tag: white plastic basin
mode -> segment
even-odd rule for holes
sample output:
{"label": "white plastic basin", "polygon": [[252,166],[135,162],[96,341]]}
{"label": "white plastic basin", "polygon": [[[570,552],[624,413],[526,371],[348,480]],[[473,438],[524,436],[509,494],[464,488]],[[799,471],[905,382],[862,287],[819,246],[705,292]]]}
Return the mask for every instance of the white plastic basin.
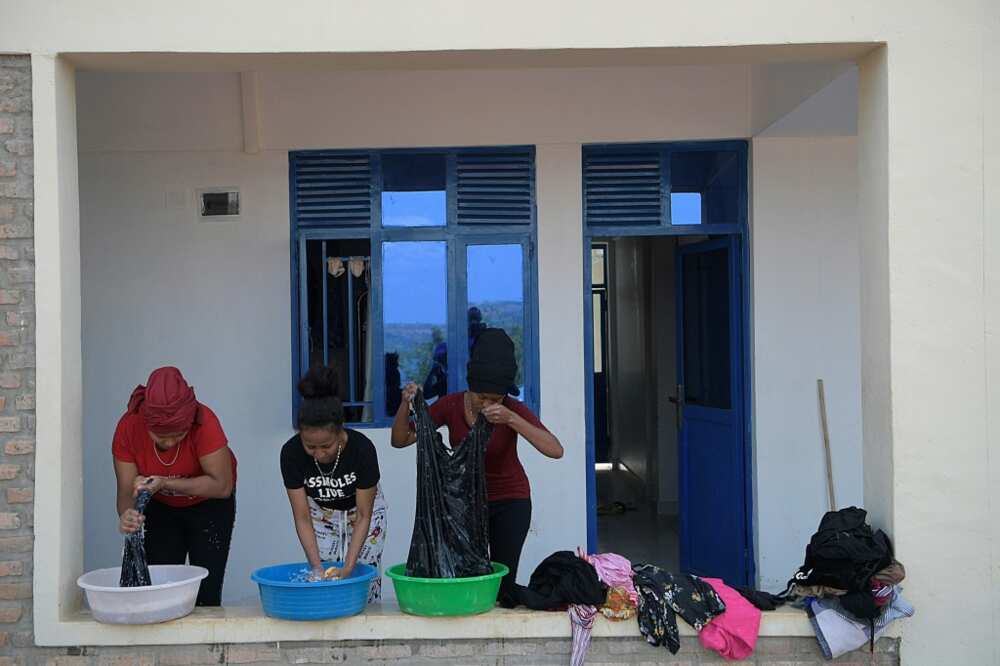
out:
{"label": "white plastic basin", "polygon": [[169,621],[186,616],[194,609],[201,581],[209,575],[206,568],[187,565],[149,565],[151,586],[126,588],[119,587],[120,567],[96,570],[83,574],[76,583],[85,591],[87,602],[95,619],[100,622],[114,624],[151,624]]}

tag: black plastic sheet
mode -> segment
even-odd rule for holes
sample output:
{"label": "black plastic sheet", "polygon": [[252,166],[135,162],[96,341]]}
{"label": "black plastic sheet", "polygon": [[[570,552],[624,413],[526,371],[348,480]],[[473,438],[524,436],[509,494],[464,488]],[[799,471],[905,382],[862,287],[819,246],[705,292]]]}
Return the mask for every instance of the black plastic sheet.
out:
{"label": "black plastic sheet", "polygon": [[419,391],[413,400],[417,449],[417,497],[415,521],[406,570],[408,576],[428,578],[452,578],[478,576],[493,573],[489,558],[488,511],[485,472],[485,454],[492,427],[481,414],[460,445],[452,449],[445,445],[431,418],[423,395]]}
{"label": "black plastic sheet", "polygon": [[[138,587],[151,585],[151,581],[146,557],[144,541],[144,526],[125,537],[119,587]],[[142,490],[137,496],[135,504],[135,510],[143,514],[152,496],[148,491]]]}

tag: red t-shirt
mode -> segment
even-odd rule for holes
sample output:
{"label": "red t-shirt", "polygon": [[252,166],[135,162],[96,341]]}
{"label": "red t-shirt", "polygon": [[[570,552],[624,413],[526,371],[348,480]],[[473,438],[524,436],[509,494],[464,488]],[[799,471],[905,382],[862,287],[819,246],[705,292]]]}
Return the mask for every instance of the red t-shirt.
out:
{"label": "red t-shirt", "polygon": [[[513,499],[530,499],[530,484],[517,454],[517,432],[507,425],[495,425],[486,449],[486,479],[489,502]],[[429,407],[430,416],[438,427],[448,426],[450,443],[454,447],[459,445],[471,429],[465,419],[464,392],[447,394]],[[545,427],[526,405],[517,400],[508,397],[503,400],[503,405],[535,426],[544,429]]]}
{"label": "red t-shirt", "polygon": [[[227,446],[228,441],[217,417],[207,406],[199,405],[198,418],[183,440],[175,447],[167,451],[159,451],[150,437],[143,419],[139,414],[125,414],[119,421],[113,440],[113,455],[116,460],[133,463],[137,466],[138,473],[143,476],[162,476],[172,478],[190,478],[204,475],[199,459]],[[154,495],[154,499],[172,507],[186,507],[200,503],[207,498],[179,494],[164,490]],[[235,455],[230,452],[232,458],[233,482],[235,488],[237,463]]]}

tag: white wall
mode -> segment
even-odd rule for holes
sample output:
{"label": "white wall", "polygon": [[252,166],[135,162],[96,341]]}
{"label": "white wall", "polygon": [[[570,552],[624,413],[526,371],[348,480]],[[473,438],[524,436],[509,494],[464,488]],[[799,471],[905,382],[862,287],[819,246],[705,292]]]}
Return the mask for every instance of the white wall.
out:
{"label": "white wall", "polygon": [[863,505],[861,455],[859,234],[856,186],[857,140],[853,137],[839,138],[758,138],[753,141],[753,225],[752,230],[756,509],[758,572],[763,588],[781,589],[801,563],[805,546],[828,505],[816,383],[819,377],[825,382],[837,502],[839,506]]}
{"label": "white wall", "polygon": [[[272,562],[301,560],[278,467],[278,450],[290,434],[291,368],[290,355],[287,156],[277,151],[250,156],[234,152],[112,153],[81,153],[81,187],[84,359],[85,562],[87,569],[114,565],[121,557],[114,510],[115,484],[110,452],[111,437],[131,390],[157,365],[180,366],[201,400],[217,412],[238,459],[237,524],[226,584],[226,602],[251,595],[250,570]],[[244,213],[240,222],[197,222],[193,190],[206,185],[240,186]],[[404,469],[412,455],[405,452],[390,456],[383,440],[379,446],[390,502],[407,480]],[[174,208],[169,200],[177,192],[184,203]],[[400,509],[389,520],[404,521]]]}
{"label": "white wall", "polygon": [[[114,488],[109,451],[111,433],[131,389],[159,364],[180,365],[207,404],[218,412],[240,460],[237,524],[225,595],[227,604],[255,597],[247,575],[258,565],[300,558],[276,464],[277,449],[291,433],[289,289],[286,148],[496,143],[537,143],[540,341],[543,420],[563,439],[568,454],[562,461],[546,461],[524,445],[521,453],[534,489],[535,515],[522,562],[522,580],[551,550],[578,546],[585,542],[581,220],[580,143],[589,141],[731,137],[748,134],[747,68],[739,66],[631,69],[341,73],[260,75],[260,135],[266,150],[257,155],[243,154],[239,77],[235,74],[79,75],[79,105],[84,327],[86,568],[113,564],[120,555],[112,507]],[[758,515],[786,509],[784,486],[770,483],[788,463],[778,452],[815,436],[817,426],[807,417],[787,422],[766,414],[804,391],[787,382],[789,368],[807,367],[815,350],[790,344],[799,321],[777,323],[795,313],[766,293],[788,287],[777,277],[801,270],[810,276],[817,266],[784,249],[790,233],[796,248],[817,248],[809,234],[834,232],[818,224],[815,209],[801,215],[811,227],[793,225],[787,217],[806,202],[788,180],[813,168],[812,155],[778,151],[754,156],[774,178],[755,210],[755,265],[760,299],[755,321],[766,333],[757,337],[758,393],[764,397],[758,428],[760,494]],[[390,506],[390,532],[385,561],[403,561],[412,526],[413,453],[390,450],[386,431],[373,431]],[[784,580],[801,557],[803,544],[823,507],[801,504],[800,519],[764,518],[758,523],[762,569],[774,572],[766,580]],[[219,185],[241,186],[245,214],[239,222],[195,222],[194,189]],[[676,496],[676,463],[648,448],[643,462],[635,461],[659,494]],[[655,413],[672,412],[662,385],[647,396],[647,431],[672,427]],[[831,403],[857,401],[857,383],[840,383],[829,373]],[[857,419],[839,412],[830,417],[836,445]],[[650,355],[660,384],[667,383],[672,353]],[[818,299],[825,285],[792,279],[803,286],[802,302]],[[857,442],[837,459],[857,475]],[[839,219],[842,199],[827,193],[828,217]],[[835,339],[847,344],[857,323],[856,312]],[[846,250],[840,261],[849,276],[856,261]],[[838,369],[851,349],[833,346]],[[551,510],[575,496],[574,510]],[[647,346],[647,353],[668,343],[658,339]],[[848,494],[857,488],[846,470]],[[846,291],[838,307],[849,312]]]}

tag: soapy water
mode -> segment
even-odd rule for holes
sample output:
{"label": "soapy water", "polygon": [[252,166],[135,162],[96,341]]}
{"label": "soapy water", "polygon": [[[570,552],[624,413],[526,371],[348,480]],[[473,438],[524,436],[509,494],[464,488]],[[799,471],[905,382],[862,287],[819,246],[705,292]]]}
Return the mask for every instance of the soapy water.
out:
{"label": "soapy water", "polygon": [[327,578],[319,578],[314,575],[310,567],[304,567],[300,569],[292,572],[289,578],[289,582],[302,584],[307,583],[328,582],[340,580],[340,576],[334,576]]}

